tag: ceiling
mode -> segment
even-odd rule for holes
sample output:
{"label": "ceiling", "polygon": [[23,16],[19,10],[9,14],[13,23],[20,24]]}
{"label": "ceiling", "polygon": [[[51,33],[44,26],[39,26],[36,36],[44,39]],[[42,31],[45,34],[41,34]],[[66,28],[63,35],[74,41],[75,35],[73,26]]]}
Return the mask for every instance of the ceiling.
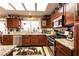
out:
{"label": "ceiling", "polygon": [[48,3],[48,4],[45,11],[27,11],[23,10],[25,11],[21,10],[7,10],[0,6],[0,15],[4,16],[9,14],[18,15],[27,15],[31,14],[33,16],[41,16],[51,14],[51,12],[53,12],[55,8],[60,4],[57,3]]}

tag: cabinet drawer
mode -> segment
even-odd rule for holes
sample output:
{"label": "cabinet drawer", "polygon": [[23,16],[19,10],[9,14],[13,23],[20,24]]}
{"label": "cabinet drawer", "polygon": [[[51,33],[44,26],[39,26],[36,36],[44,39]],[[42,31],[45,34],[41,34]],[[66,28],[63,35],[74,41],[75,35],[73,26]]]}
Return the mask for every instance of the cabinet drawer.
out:
{"label": "cabinet drawer", "polygon": [[56,43],[56,48],[59,48],[69,56],[72,55],[72,50],[71,50],[68,48],[57,42]]}

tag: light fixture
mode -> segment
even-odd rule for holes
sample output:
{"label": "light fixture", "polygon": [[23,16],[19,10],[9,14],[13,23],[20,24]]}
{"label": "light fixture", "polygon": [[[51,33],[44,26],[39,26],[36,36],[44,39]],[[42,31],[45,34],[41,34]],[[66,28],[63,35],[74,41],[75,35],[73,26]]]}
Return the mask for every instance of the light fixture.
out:
{"label": "light fixture", "polygon": [[45,11],[47,7],[48,3],[37,3],[37,11]]}
{"label": "light fixture", "polygon": [[35,3],[24,3],[25,6],[27,11],[35,11]]}
{"label": "light fixture", "polygon": [[23,10],[24,11],[25,10],[22,4],[23,3],[11,3],[12,6],[17,10]]}

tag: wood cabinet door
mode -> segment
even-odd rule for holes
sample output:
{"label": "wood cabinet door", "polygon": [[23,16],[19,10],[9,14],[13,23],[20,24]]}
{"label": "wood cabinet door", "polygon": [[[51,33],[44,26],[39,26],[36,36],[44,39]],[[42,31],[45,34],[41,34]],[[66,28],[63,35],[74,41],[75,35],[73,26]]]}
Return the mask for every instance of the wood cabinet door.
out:
{"label": "wood cabinet door", "polygon": [[47,27],[48,28],[52,28],[52,24],[51,19],[48,19],[46,23]]}
{"label": "wood cabinet door", "polygon": [[55,55],[58,56],[72,56],[73,55],[73,51],[61,44],[57,42],[56,41],[55,51]]}
{"label": "wood cabinet door", "polygon": [[69,56],[63,51],[61,51],[63,50],[58,47],[56,47],[56,56]]}
{"label": "wood cabinet door", "polygon": [[59,10],[55,11],[56,12],[52,14],[51,17],[52,21],[60,16],[64,15],[64,7],[61,7]]}
{"label": "wood cabinet door", "polygon": [[70,4],[66,4],[64,7],[64,11],[65,19],[65,25],[70,26],[74,25],[75,15],[76,4],[74,3],[68,3]]}
{"label": "wood cabinet door", "polygon": [[75,25],[74,28],[74,54],[75,56],[79,56],[79,24],[77,25]]}
{"label": "wood cabinet door", "polygon": [[31,45],[30,36],[28,35],[23,35],[22,38],[22,45],[25,46]]}
{"label": "wood cabinet door", "polygon": [[39,45],[39,35],[31,35],[31,45]]}
{"label": "wood cabinet door", "polygon": [[79,26],[77,31],[78,35],[78,39],[77,37],[78,43],[77,45],[78,45],[77,48],[78,46],[78,56],[79,56]]}
{"label": "wood cabinet door", "polygon": [[2,43],[2,36],[0,34],[0,43]]}
{"label": "wood cabinet door", "polygon": [[12,18],[7,18],[7,26],[8,28],[12,28],[13,27],[13,23],[11,19]]}
{"label": "wood cabinet door", "polygon": [[20,20],[18,19],[14,19],[12,20],[13,24],[13,28],[19,28],[20,24]]}
{"label": "wood cabinet door", "polygon": [[45,16],[44,18],[44,15],[41,23],[41,27],[44,28],[52,28],[52,27],[51,24],[52,26],[51,22],[52,24],[50,17],[51,16]]}
{"label": "wood cabinet door", "polygon": [[3,35],[3,40],[2,44],[5,45],[12,45],[13,43],[13,36],[11,35]]}
{"label": "wood cabinet door", "polygon": [[19,19],[11,18],[7,18],[7,27],[10,28],[19,28],[20,26],[20,20]]}
{"label": "wood cabinet door", "polygon": [[48,44],[47,38],[46,35],[40,35],[39,38],[39,43],[40,45],[44,45],[47,46]]}

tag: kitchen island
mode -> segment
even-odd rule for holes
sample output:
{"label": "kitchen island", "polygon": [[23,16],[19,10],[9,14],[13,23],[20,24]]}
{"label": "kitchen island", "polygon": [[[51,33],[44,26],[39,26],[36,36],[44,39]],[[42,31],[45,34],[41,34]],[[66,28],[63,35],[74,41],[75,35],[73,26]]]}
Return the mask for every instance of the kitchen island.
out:
{"label": "kitchen island", "polygon": [[[32,46],[32,45],[41,46],[41,45],[47,46],[48,45],[47,36],[53,35],[52,34],[46,34],[46,33],[27,33],[27,32],[13,32],[13,33],[5,34],[5,35],[3,35],[3,40],[2,40],[3,42],[2,43],[3,45],[7,45],[8,44],[8,45],[17,45],[17,46]],[[7,41],[8,43],[6,44],[6,42],[5,41]],[[9,37],[8,39],[7,37]],[[10,42],[10,43],[9,43]]]}

